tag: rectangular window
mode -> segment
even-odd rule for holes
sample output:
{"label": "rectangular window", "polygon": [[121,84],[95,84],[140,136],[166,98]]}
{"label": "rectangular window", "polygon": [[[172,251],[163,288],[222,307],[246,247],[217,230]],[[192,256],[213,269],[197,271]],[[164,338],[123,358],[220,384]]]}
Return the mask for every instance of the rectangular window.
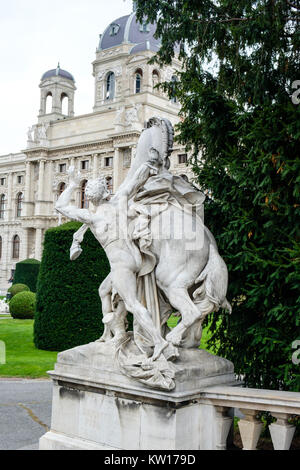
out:
{"label": "rectangular window", "polygon": [[187,154],[179,154],[178,157],[178,163],[181,164],[187,163]]}
{"label": "rectangular window", "polygon": [[107,167],[112,167],[113,165],[113,157],[106,157],[104,163],[106,168]]}
{"label": "rectangular window", "polygon": [[17,180],[18,184],[22,184],[23,182],[23,176],[19,176],[21,175],[17,176]]}
{"label": "rectangular window", "polygon": [[66,171],[66,164],[59,164],[59,172],[61,173],[65,173]]}
{"label": "rectangular window", "polygon": [[81,169],[84,170],[88,170],[89,168],[89,161],[87,160],[83,161],[81,161]]}
{"label": "rectangular window", "polygon": [[3,187],[5,184],[5,178],[1,178],[0,181],[0,183]]}

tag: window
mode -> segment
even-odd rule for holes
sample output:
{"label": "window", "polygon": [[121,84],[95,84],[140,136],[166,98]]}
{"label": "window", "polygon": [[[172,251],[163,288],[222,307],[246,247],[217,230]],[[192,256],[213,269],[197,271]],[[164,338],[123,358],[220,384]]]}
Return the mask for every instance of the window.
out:
{"label": "window", "polygon": [[1,178],[0,181],[0,183],[3,187],[5,184],[5,178]]}
{"label": "window", "polygon": [[112,167],[113,165],[113,157],[106,157],[104,163],[106,168],[107,167]]}
{"label": "window", "polygon": [[89,168],[89,161],[87,160],[83,161],[81,161],[81,169],[84,170],[88,170]]}
{"label": "window", "polygon": [[187,163],[187,154],[179,154],[178,157],[178,162],[179,164],[183,164]]}
{"label": "window", "polygon": [[22,213],[23,194],[21,193],[20,192],[17,196],[16,207],[16,215],[17,217],[21,217]]}
{"label": "window", "polygon": [[87,180],[84,180],[81,185],[80,202],[80,206],[83,210],[83,208],[88,208],[88,201],[85,193],[85,189],[87,184]]}
{"label": "window", "polygon": [[66,185],[63,181],[59,186],[58,191],[58,192],[60,196],[65,189]]}
{"label": "window", "polygon": [[141,91],[142,78],[143,74],[141,69],[137,69],[135,73],[135,93],[140,93]]}
{"label": "window", "polygon": [[172,84],[172,88],[171,101],[173,103],[177,103],[176,92],[176,84],[178,81],[178,77],[174,75],[173,75],[171,79]]}
{"label": "window", "polygon": [[145,22],[142,22],[144,23],[140,24],[140,29],[139,27],[140,32],[145,33],[151,32],[150,31],[150,27],[149,23]]}
{"label": "window", "polygon": [[159,82],[159,72],[156,70],[154,70],[152,74],[152,81],[153,91],[157,93],[158,91],[158,89],[155,89],[156,86]]}
{"label": "window", "polygon": [[105,98],[106,100],[110,100],[114,98],[115,92],[115,76],[113,72],[109,72],[106,82],[106,94]]}
{"label": "window", "polygon": [[19,176],[21,175],[17,176],[17,182],[18,184],[22,184],[23,182],[23,176]]}
{"label": "window", "polygon": [[180,177],[182,178],[187,182],[189,182],[187,175],[183,174],[181,174]]}
{"label": "window", "polygon": [[13,239],[13,243],[12,256],[13,259],[19,259],[20,249],[20,239],[18,235],[15,235]]}
{"label": "window", "polygon": [[46,103],[45,110],[46,114],[50,114],[52,111],[52,102],[53,100],[51,91],[50,93],[49,91],[46,97]]}
{"label": "window", "polygon": [[3,193],[0,198],[0,219],[4,219],[5,211],[5,196]]}
{"label": "window", "polygon": [[113,192],[113,181],[112,177],[108,177],[106,178],[107,184],[107,188],[111,195]]}
{"label": "window", "polygon": [[63,115],[67,116],[69,113],[69,99],[67,94],[66,93],[62,93],[61,96],[61,111]]}
{"label": "window", "polygon": [[66,164],[59,164],[59,172],[61,173],[65,173],[66,171]]}
{"label": "window", "polygon": [[110,30],[109,32],[110,36],[115,36],[119,32],[120,26],[120,25],[116,23],[112,23],[110,26]]}
{"label": "window", "polygon": [[0,260],[2,257],[2,238],[0,235]]}

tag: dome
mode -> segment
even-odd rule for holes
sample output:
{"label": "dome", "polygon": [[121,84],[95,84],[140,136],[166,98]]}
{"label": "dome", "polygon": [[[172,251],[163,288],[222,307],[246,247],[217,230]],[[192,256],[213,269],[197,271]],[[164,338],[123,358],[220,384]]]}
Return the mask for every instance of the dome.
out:
{"label": "dome", "polygon": [[98,49],[99,51],[111,48],[120,45],[124,43],[128,44],[132,44],[131,54],[147,50],[155,52],[159,49],[160,41],[154,38],[154,34],[156,30],[156,24],[145,23],[141,24],[136,21],[136,12],[134,11],[129,15],[121,17],[112,22],[104,31],[103,35],[101,35]]}
{"label": "dome", "polygon": [[61,76],[61,77],[72,81],[75,82],[74,78],[70,73],[65,70],[61,69],[59,63],[56,69],[52,69],[44,73],[41,79],[42,81],[48,78],[52,77]]}

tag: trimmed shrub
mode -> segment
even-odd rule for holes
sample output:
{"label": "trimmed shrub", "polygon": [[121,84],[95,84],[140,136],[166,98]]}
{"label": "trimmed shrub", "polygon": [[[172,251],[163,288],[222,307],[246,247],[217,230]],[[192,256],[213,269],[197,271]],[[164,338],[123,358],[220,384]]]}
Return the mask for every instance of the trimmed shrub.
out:
{"label": "trimmed shrub", "polygon": [[81,245],[83,252],[77,260],[70,262],[69,251],[72,242],[74,233],[82,224],[75,222],[70,222],[63,225],[47,230],[45,234],[44,248],[37,286],[37,303],[34,328],[34,342],[37,348],[47,350],[61,351],[79,345],[94,341],[100,337],[103,331],[101,303],[98,292],[99,286],[110,271],[108,260],[104,251],[89,229]]}
{"label": "trimmed shrub", "polygon": [[18,262],[16,265],[16,268],[14,276],[13,285],[21,283],[27,285],[32,292],[36,292],[36,288],[37,282],[40,266],[40,261],[33,259],[29,259]]}
{"label": "trimmed shrub", "polygon": [[35,309],[36,303],[36,294],[28,291],[23,291],[14,295],[14,297],[10,300],[9,307],[10,313],[13,318],[18,319],[30,319],[34,318]]}
{"label": "trimmed shrub", "polygon": [[13,298],[16,294],[17,294],[24,291],[30,291],[30,288],[26,285],[21,283],[19,284],[15,284],[11,286],[8,290],[8,292],[10,292]]}

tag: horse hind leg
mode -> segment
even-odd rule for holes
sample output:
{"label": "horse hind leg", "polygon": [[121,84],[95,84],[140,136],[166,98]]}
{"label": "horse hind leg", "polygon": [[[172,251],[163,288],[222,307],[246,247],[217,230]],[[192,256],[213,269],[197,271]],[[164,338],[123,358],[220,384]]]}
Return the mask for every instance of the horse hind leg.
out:
{"label": "horse hind leg", "polygon": [[175,327],[172,330],[166,337],[166,340],[170,342],[175,346],[179,346],[182,340],[182,338],[188,328],[192,326],[201,316],[197,307],[193,302],[190,297],[186,288],[171,287],[163,289],[170,303],[181,315],[181,322]]}

